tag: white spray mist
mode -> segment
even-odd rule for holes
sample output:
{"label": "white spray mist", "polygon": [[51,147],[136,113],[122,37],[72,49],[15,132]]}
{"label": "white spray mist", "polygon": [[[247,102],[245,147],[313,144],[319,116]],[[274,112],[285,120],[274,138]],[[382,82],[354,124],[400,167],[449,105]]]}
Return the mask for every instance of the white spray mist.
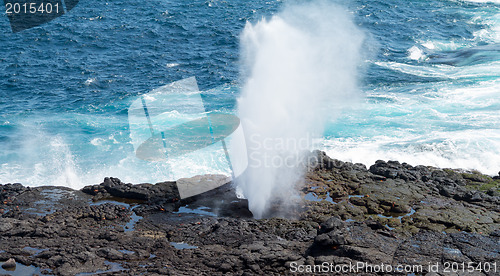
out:
{"label": "white spray mist", "polygon": [[296,198],[294,190],[304,177],[305,167],[302,161],[304,149],[310,149],[312,138],[322,135],[325,121],[337,115],[341,108],[356,97],[357,69],[360,63],[360,50],[364,36],[354,23],[348,12],[339,6],[323,1],[314,1],[306,3],[286,5],[283,11],[268,20],[264,19],[253,25],[248,22],[241,36],[242,76],[244,80],[242,95],[238,102],[238,112],[244,129],[248,156],[248,167],[246,173],[235,182],[238,188],[249,201],[249,208],[257,219],[268,215],[272,202],[279,202],[281,206],[289,206],[290,200]]}

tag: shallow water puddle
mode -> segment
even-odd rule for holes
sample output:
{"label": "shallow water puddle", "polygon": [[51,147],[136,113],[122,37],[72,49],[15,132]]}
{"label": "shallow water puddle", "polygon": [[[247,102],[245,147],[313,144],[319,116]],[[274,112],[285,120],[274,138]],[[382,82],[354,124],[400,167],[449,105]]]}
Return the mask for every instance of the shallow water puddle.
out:
{"label": "shallow water puddle", "polygon": [[131,199],[125,198],[115,197],[111,196],[113,197],[107,197],[107,198],[96,201],[95,202],[90,199],[89,202],[90,205],[98,205],[106,203],[110,203],[120,205],[128,206],[132,206],[138,204],[142,204],[146,203],[146,201],[137,199]]}
{"label": "shallow water puddle", "polygon": [[317,201],[315,202],[325,201],[325,200],[333,204],[337,204],[338,203],[334,201],[332,197],[331,197],[329,192],[328,191],[325,199],[323,199],[319,198],[314,192],[310,192],[304,196],[304,199],[310,201]]}
{"label": "shallow water puddle", "polygon": [[451,248],[445,247],[443,247],[443,251],[446,253],[454,255],[462,255],[462,252],[458,249]]}
{"label": "shallow water puddle", "polygon": [[[337,204],[342,201],[346,200],[346,198],[338,198],[334,200],[331,196],[329,191],[326,194],[326,198],[319,198],[317,194],[314,192],[308,192],[304,197],[305,200],[310,201],[318,202],[323,201],[327,201],[333,204]],[[348,199],[355,197],[359,198],[363,198],[365,196],[363,195],[348,195],[347,198]],[[321,187],[312,187],[311,188],[313,191]]]}
{"label": "shallow water puddle", "polygon": [[102,205],[108,203],[123,206],[127,208],[130,208],[130,204],[122,202],[111,200],[100,200],[100,201],[89,203],[90,206],[97,206]]}
{"label": "shallow water puddle", "polygon": [[35,256],[44,251],[50,250],[47,248],[43,249],[35,248],[27,246],[22,249],[28,251],[31,253]]}
{"label": "shallow water puddle", "polygon": [[[331,196],[330,197],[330,192],[327,192],[326,197],[327,198],[319,198],[317,194],[314,192],[308,192],[304,197],[305,200],[318,202],[326,200],[327,201],[333,204],[337,204],[339,202],[335,202]],[[312,189],[313,191],[321,187],[317,186],[313,186],[315,187],[311,187],[311,191]]]}
{"label": "shallow water puddle", "polygon": [[42,269],[38,267],[32,266],[27,266],[16,262],[16,267],[11,269],[5,269],[1,267],[1,266],[5,262],[0,262],[0,270],[0,274],[5,275],[22,276],[27,275],[31,275],[42,274],[43,271],[45,276],[46,275],[51,275],[52,270],[48,269]]}
{"label": "shallow water puddle", "polygon": [[[399,216],[393,215],[395,216],[389,215],[387,216],[382,214],[378,214],[377,216],[382,218],[391,219],[398,219],[401,223],[402,218],[405,217],[413,215],[416,211],[412,208],[410,208],[410,212],[401,216]],[[391,214],[390,212],[389,214]]]}
{"label": "shallow water puddle", "polygon": [[74,191],[70,191],[61,189],[53,188],[55,189],[46,189],[40,192],[40,195],[44,197],[44,199],[34,202],[34,206],[31,208],[27,208],[26,211],[28,213],[43,216],[56,212],[57,208],[56,203],[57,203],[64,198],[71,199],[75,199]]}
{"label": "shallow water puddle", "polygon": [[131,210],[132,212],[130,221],[125,225],[124,230],[126,232],[134,231],[135,230],[135,226],[139,220],[140,221],[143,217],[142,216],[138,216],[133,210],[134,209],[140,205],[137,205],[131,208]]}
{"label": "shallow water puddle", "polygon": [[26,209],[26,213],[31,214],[42,216],[45,216],[53,213],[56,212],[56,209],[55,209],[53,204],[51,204],[46,201],[36,201],[34,204],[38,207],[34,208],[28,208]]}
{"label": "shallow water puddle", "polygon": [[177,214],[192,214],[203,215],[208,216],[217,217],[217,214],[207,210],[212,210],[211,208],[204,206],[197,207],[195,208],[189,207],[189,205],[181,207],[180,207],[178,211],[172,213]]}
{"label": "shallow water puddle", "polygon": [[197,246],[193,246],[183,242],[177,243],[179,242],[170,242],[170,243],[174,248],[182,250],[185,249],[194,249],[198,248]]}
{"label": "shallow water puddle", "polygon": [[108,261],[104,261],[105,265],[106,265],[110,266],[110,269],[106,270],[97,270],[96,272],[80,273],[76,274],[76,276],[83,276],[100,274],[104,274],[118,272],[126,271],[130,269],[127,269],[123,268],[121,264]]}

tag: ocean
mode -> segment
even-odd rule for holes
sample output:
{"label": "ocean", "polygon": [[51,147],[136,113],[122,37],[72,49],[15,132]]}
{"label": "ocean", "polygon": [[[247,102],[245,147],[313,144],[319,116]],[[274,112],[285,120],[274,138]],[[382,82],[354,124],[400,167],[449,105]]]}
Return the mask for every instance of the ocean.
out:
{"label": "ocean", "polygon": [[[76,188],[99,183],[107,176],[117,177],[126,182],[138,183],[170,180],[172,176],[164,164],[135,158],[128,120],[128,108],[138,97],[168,83],[195,76],[206,108],[210,111],[235,113],[243,84],[240,55],[240,36],[248,22],[252,24],[279,13],[290,1],[180,1],[158,0],[136,2],[119,0],[111,1],[82,0],[70,12],[46,24],[13,34],[3,9],[0,25],[0,183],[21,183],[32,186],[61,185]],[[365,36],[361,50],[362,60],[357,78],[360,97],[356,103],[345,104],[340,113],[327,118],[323,137],[317,146],[334,158],[370,165],[379,159],[396,160],[414,165],[475,169],[495,176],[500,169],[500,1],[417,0],[351,1],[331,1],[342,6]],[[214,160],[213,164],[202,165],[187,162],[184,167],[207,173],[229,173]],[[335,43],[347,43],[340,38]]]}

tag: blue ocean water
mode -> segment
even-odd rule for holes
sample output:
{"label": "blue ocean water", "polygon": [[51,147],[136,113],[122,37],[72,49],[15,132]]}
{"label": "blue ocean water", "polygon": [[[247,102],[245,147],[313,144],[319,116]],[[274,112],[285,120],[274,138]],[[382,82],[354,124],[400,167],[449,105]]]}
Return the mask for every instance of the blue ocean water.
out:
{"label": "blue ocean water", "polygon": [[[64,185],[76,188],[89,184],[99,183],[106,176],[114,176],[129,182],[157,182],[169,177],[159,165],[141,161],[134,157],[128,124],[127,109],[137,97],[167,83],[192,76],[196,77],[208,110],[234,112],[242,83],[239,74],[239,36],[247,21],[253,22],[276,13],[290,1],[178,1],[158,0],[142,2],[81,0],[71,12],[45,25],[17,33],[12,33],[4,10],[0,21],[0,183],[19,182],[29,185]],[[362,52],[365,59],[359,78],[363,97],[358,104],[347,106],[340,116],[331,117],[320,146],[335,158],[369,164],[378,159],[395,159],[415,165],[419,164],[474,169],[495,175],[500,169],[500,1],[423,0],[415,1],[379,0],[342,1],[336,1],[350,11],[356,23],[368,35]],[[206,167],[207,172],[221,172],[216,167]]]}

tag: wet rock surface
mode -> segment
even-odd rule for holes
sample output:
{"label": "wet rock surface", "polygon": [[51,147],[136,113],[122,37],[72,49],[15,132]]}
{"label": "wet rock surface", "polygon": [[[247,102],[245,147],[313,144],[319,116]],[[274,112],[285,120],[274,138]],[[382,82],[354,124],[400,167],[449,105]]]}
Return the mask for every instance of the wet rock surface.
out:
{"label": "wet rock surface", "polygon": [[[414,275],[500,275],[500,179],[475,172],[410,165],[393,161],[378,161],[370,167],[332,159],[321,152],[316,152],[319,162],[310,168],[300,194],[304,199],[291,218],[252,219],[245,200],[237,198],[231,184],[186,200],[181,200],[174,182],[135,185],[124,183],[116,178],[106,178],[101,184],[89,186],[77,191],[62,187],[25,187],[19,184],[0,185],[0,264],[12,258],[19,267],[35,267],[38,274],[70,275],[87,275],[92,272],[107,275],[191,275],[196,274],[219,275],[273,275],[290,274],[292,268],[301,268],[306,272],[327,262],[335,265],[364,263],[399,265],[422,265],[422,271],[416,271]],[[496,263],[497,270],[467,272],[460,274],[448,274],[443,271],[446,262],[466,263]],[[342,273],[346,275],[407,275],[400,272]],[[439,273],[430,273],[428,264],[439,264]]]}

